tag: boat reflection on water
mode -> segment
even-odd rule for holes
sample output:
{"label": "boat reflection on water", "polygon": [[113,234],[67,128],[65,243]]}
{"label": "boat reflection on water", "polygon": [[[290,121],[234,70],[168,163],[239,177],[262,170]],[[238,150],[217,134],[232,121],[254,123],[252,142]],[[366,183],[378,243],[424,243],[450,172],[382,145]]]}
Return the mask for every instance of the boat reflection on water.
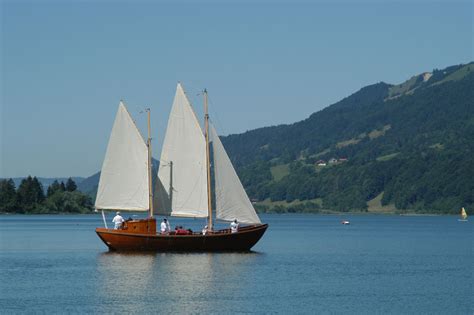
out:
{"label": "boat reflection on water", "polygon": [[[99,277],[97,289],[99,298],[107,308],[101,311],[108,312],[113,310],[128,313],[147,313],[155,311],[161,313],[165,312],[194,313],[215,312],[219,302],[218,296],[227,295],[235,296],[244,293],[248,284],[246,279],[251,273],[251,269],[264,254],[253,251],[241,253],[139,253],[107,252],[99,254],[97,265]],[[150,301],[156,301],[157,308],[153,310],[144,307],[150,305]],[[175,308],[179,304],[179,310]]]}
{"label": "boat reflection on water", "polygon": [[154,255],[145,253],[124,254],[118,254],[111,252],[107,252],[97,255],[97,272],[98,276],[97,283],[97,296],[100,302],[98,305],[105,308],[97,310],[100,313],[118,312],[127,314],[142,311],[145,304],[139,305],[135,302],[142,300],[150,290],[156,290],[156,283],[152,282],[154,266],[156,262]]}

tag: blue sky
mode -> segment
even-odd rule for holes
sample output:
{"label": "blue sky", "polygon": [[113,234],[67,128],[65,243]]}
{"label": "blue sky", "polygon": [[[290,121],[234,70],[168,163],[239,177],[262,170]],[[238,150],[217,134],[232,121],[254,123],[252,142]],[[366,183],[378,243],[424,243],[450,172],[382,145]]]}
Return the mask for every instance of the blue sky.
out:
{"label": "blue sky", "polygon": [[228,3],[206,2],[195,4],[189,2],[113,1],[54,1],[2,1],[1,11],[0,177],[24,176],[29,174],[46,177],[61,176],[89,176],[100,169],[119,100],[124,99],[141,130],[145,130],[145,115],[138,113],[145,107],[152,107],[154,156],[158,157],[177,81],[183,83],[198,113],[202,113],[202,99],[197,94],[205,87],[209,91],[211,116],[221,134],[238,133],[260,127],[298,121],[369,84],[379,82],[400,83],[415,74],[473,60],[473,2],[432,1],[364,2],[338,2],[291,3],[283,1]]}

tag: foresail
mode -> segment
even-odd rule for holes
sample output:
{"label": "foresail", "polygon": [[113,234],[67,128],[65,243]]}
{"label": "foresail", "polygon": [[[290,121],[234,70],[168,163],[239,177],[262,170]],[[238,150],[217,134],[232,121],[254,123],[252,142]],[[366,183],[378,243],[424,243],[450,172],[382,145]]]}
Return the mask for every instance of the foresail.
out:
{"label": "foresail", "polygon": [[116,116],[110,137],[104,161],[102,167],[95,205],[96,209],[143,211],[149,209],[149,201],[148,174],[147,170],[148,156],[147,147],[134,122],[130,116],[123,102],[121,100]]}
{"label": "foresail", "polygon": [[159,182],[155,187],[155,192],[167,198],[156,205],[155,214],[190,217],[208,217],[207,192],[206,153],[205,139],[201,127],[181,85],[178,84],[176,93],[169,119],[161,155],[158,174]]}
{"label": "foresail", "polygon": [[236,219],[240,222],[250,224],[261,223],[261,222],[245,191],[225,150],[216,132],[214,127],[210,124],[210,138],[212,142],[214,155],[215,192],[216,200],[216,215],[217,219],[229,221]]}

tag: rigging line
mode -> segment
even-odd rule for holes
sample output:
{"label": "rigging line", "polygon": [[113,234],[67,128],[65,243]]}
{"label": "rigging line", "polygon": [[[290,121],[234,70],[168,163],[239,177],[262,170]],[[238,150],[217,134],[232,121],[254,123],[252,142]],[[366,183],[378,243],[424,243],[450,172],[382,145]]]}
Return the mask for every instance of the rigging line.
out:
{"label": "rigging line", "polygon": [[[202,93],[203,88],[198,88],[197,85],[194,84],[196,82],[188,81],[187,81],[185,85],[183,82],[181,82],[182,86],[186,88],[186,91],[189,91],[190,94],[195,95],[199,93]],[[187,84],[190,82],[191,82],[191,84]],[[200,82],[198,85],[201,85]]]}
{"label": "rigging line", "polygon": [[[208,95],[208,100],[211,105],[212,105],[211,108],[210,106],[212,115],[210,116],[217,118],[215,119],[210,119],[214,126],[219,128],[216,128],[220,130],[226,135],[228,135],[226,130],[225,129],[225,128],[221,122],[220,118],[216,111],[213,109],[217,107],[213,105],[215,104],[214,103],[210,97]],[[216,131],[217,133],[217,130]]]}
{"label": "rigging line", "polygon": [[164,163],[167,163],[162,165],[164,166],[169,166],[171,165],[171,161],[169,161],[162,159],[154,159],[160,163],[161,163],[162,160]]}
{"label": "rigging line", "polygon": [[146,112],[147,108],[142,106],[136,105],[135,104],[136,111],[140,114],[142,114]]}
{"label": "rigging line", "polygon": [[181,84],[190,103],[192,108],[194,108],[193,104],[198,103],[200,103],[196,101],[196,98],[197,96],[202,94],[202,89],[198,88],[194,85],[193,84],[189,85],[187,84],[189,83],[184,84],[182,81]]}

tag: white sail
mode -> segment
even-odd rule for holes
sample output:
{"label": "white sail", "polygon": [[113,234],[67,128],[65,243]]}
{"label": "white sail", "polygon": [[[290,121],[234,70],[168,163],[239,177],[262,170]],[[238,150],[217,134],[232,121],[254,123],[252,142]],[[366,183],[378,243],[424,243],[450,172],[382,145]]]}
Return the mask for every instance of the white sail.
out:
{"label": "white sail", "polygon": [[256,224],[261,222],[244,189],[226,152],[214,128],[210,123],[209,132],[213,147],[215,183],[216,209],[216,217],[221,220],[230,221],[236,219],[241,223]]}
{"label": "white sail", "polygon": [[155,193],[163,196],[169,200],[158,201],[155,207],[155,213],[175,216],[194,217],[208,217],[207,192],[206,153],[205,139],[201,128],[189,101],[186,96],[181,84],[178,84],[175,97],[171,111],[162,150],[158,175],[160,181],[159,186],[155,186]]}
{"label": "white sail", "polygon": [[149,210],[148,175],[147,169],[148,157],[148,149],[140,133],[122,101],[121,100],[115,119],[102,168],[95,205],[96,209],[103,209],[139,211]]}

